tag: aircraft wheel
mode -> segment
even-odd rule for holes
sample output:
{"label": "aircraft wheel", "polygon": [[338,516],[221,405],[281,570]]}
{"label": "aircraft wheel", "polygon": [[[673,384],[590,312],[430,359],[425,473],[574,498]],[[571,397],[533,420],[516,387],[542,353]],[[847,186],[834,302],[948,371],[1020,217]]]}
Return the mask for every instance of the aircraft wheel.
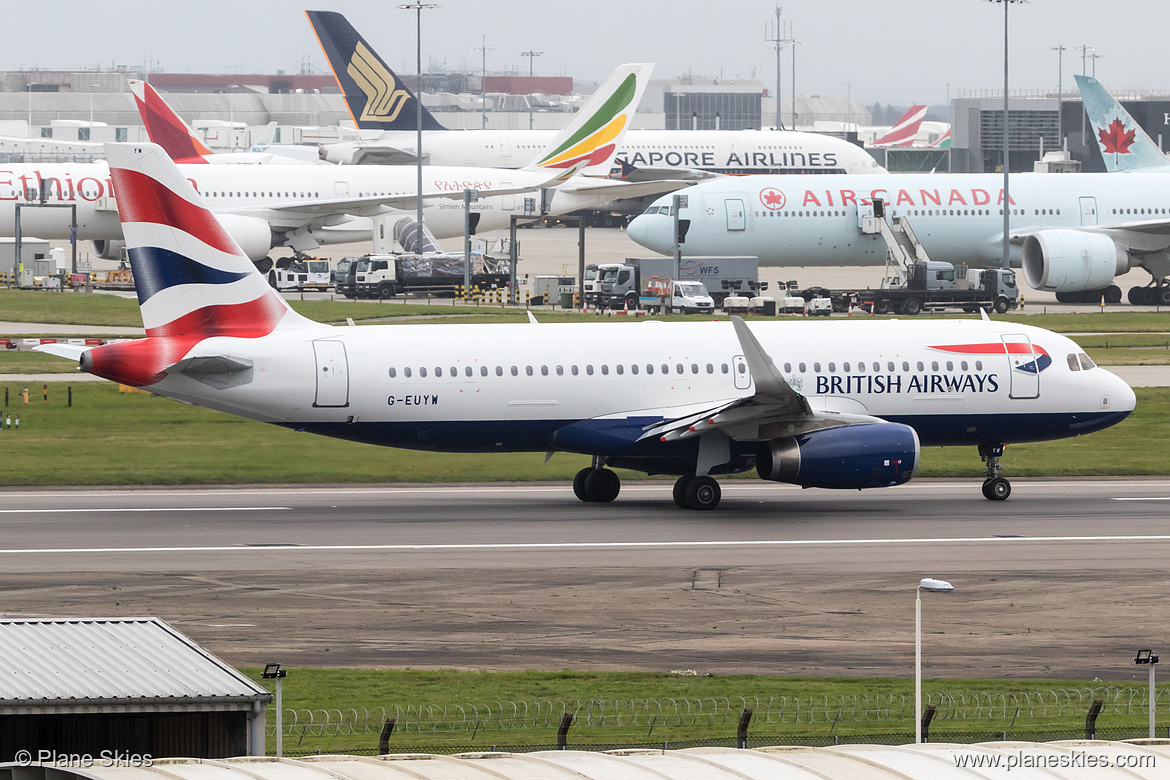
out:
{"label": "aircraft wheel", "polygon": [[681,508],[689,508],[686,499],[686,490],[689,482],[694,478],[688,475],[682,475],[676,482],[673,488],[673,499],[677,506]]}
{"label": "aircraft wheel", "polygon": [[1135,286],[1130,288],[1127,295],[1128,301],[1131,305],[1142,305],[1143,292],[1144,288]]}
{"label": "aircraft wheel", "polygon": [[583,502],[590,502],[591,500],[586,490],[586,480],[589,474],[593,472],[593,468],[584,468],[575,475],[573,481],[573,491],[577,498]]}
{"label": "aircraft wheel", "polygon": [[1001,477],[985,480],[982,487],[983,494],[987,499],[995,501],[1002,501],[1007,499],[1011,493],[1011,487],[1010,482],[1006,479]]}
{"label": "aircraft wheel", "polygon": [[1107,304],[1116,304],[1121,302],[1122,298],[1122,290],[1116,285],[1112,284],[1105,288],[1105,300]]}
{"label": "aircraft wheel", "polygon": [[612,502],[618,496],[620,489],[620,480],[616,473],[607,469],[589,469],[591,473],[586,476],[584,486],[585,492],[593,502],[604,503]]}
{"label": "aircraft wheel", "polygon": [[273,267],[273,260],[269,257],[265,257],[253,262],[261,274],[267,274]]}
{"label": "aircraft wheel", "polygon": [[685,497],[688,508],[699,510],[712,510],[718,506],[721,496],[721,490],[718,482],[709,476],[693,477],[688,483],[685,492]]}
{"label": "aircraft wheel", "polygon": [[1158,289],[1154,295],[1155,299],[1160,306],[1170,306],[1170,286],[1163,286]]}

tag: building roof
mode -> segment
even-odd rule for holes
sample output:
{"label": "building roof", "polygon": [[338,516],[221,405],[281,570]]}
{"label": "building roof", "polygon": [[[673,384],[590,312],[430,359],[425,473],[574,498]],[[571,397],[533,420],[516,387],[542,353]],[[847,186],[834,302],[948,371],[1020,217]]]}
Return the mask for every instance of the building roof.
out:
{"label": "building roof", "polygon": [[66,712],[136,711],[166,709],[243,709],[272,700],[268,692],[157,617],[134,618],[0,619],[0,714]]}
{"label": "building roof", "polygon": [[71,773],[94,780],[401,780],[585,780],[658,780],[702,778],[706,780],[915,780],[975,780],[1019,775],[1030,779],[1086,777],[1102,780],[1113,778],[1170,778],[1170,747],[1166,743],[1078,742],[1044,743],[1001,742],[966,745],[938,743],[914,746],[856,745],[823,748],[781,747],[755,749],[709,748],[599,752],[563,751],[445,755],[391,755],[374,758],[350,756],[315,756],[302,759],[246,758],[216,760],[161,759],[144,768],[93,765],[76,771],[58,765],[23,767],[0,765],[0,780],[59,780]]}

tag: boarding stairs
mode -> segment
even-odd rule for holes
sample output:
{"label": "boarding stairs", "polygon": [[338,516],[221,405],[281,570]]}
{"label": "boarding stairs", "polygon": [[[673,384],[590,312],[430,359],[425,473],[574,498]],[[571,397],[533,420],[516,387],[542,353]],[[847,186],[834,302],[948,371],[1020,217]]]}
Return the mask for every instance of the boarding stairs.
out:
{"label": "boarding stairs", "polygon": [[881,235],[887,244],[886,265],[882,287],[888,289],[894,289],[906,286],[912,274],[913,263],[929,261],[929,256],[919,241],[906,217],[887,218],[884,205],[880,200],[876,200],[865,209],[859,209],[859,229],[863,235]]}

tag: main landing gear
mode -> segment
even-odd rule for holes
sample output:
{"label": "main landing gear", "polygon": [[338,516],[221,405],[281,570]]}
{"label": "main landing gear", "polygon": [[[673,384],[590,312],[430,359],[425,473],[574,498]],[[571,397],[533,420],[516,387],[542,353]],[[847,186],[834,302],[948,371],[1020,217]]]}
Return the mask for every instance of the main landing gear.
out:
{"label": "main landing gear", "polygon": [[614,501],[620,492],[620,480],[617,474],[611,470],[605,468],[603,459],[594,457],[594,466],[583,469],[576,474],[573,481],[573,490],[578,499],[584,502],[608,503]]}
{"label": "main landing gear", "polygon": [[979,455],[986,465],[985,473],[986,478],[982,486],[983,495],[989,500],[998,501],[1006,500],[1011,495],[1011,485],[1009,481],[999,475],[1001,468],[999,461],[1003,454],[1005,445],[1001,443],[997,444],[979,444],[978,449]]}
{"label": "main landing gear", "polygon": [[721,498],[721,488],[716,480],[708,476],[698,476],[684,475],[677,480],[673,489],[673,499],[680,508],[700,510],[711,510],[717,507]]}

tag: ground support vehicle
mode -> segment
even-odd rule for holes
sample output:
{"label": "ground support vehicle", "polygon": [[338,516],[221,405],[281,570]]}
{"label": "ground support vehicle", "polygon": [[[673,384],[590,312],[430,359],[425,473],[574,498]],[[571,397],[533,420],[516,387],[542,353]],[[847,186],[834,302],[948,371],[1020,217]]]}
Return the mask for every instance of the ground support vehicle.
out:
{"label": "ground support vehicle", "polygon": [[[641,297],[662,297],[648,291],[651,279],[670,280],[675,278],[673,258],[668,257],[628,258],[622,263],[586,265],[584,287],[587,304],[594,307],[617,309],[630,309],[638,307]],[[681,282],[693,281],[701,283],[717,307],[722,305],[724,297],[740,295],[754,297],[761,288],[758,278],[758,260],[754,257],[726,257],[704,258],[687,257],[681,259],[677,280]]]}

